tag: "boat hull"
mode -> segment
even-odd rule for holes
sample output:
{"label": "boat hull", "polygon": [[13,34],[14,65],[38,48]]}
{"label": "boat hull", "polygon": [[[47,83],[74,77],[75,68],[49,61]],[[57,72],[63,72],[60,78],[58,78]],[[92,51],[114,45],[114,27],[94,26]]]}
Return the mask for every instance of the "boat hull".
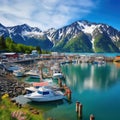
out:
{"label": "boat hull", "polygon": [[22,72],[13,72],[13,75],[17,77],[21,77],[24,76],[24,73]]}
{"label": "boat hull", "polygon": [[38,75],[30,75],[30,79],[31,78],[39,79],[41,77]]}
{"label": "boat hull", "polygon": [[54,73],[56,74],[53,74],[52,78],[55,79],[59,79],[57,78],[62,79],[64,78],[63,74],[59,73]]}
{"label": "boat hull", "polygon": [[35,97],[37,98],[34,97],[34,98],[26,96],[23,97],[25,97],[31,100],[31,101],[40,102],[45,102],[54,101],[61,100],[65,97],[63,96],[59,96],[46,98],[40,97],[42,98],[38,97],[40,98]]}

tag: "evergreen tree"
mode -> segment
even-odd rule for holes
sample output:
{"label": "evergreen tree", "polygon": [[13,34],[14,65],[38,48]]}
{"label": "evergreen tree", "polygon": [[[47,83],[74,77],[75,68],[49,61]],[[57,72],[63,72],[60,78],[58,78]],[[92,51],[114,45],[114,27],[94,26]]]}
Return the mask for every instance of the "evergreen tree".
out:
{"label": "evergreen tree", "polygon": [[41,54],[42,52],[41,48],[39,47],[41,46],[36,46],[36,50]]}
{"label": "evergreen tree", "polygon": [[3,36],[1,36],[0,39],[0,50],[5,50],[6,49],[6,45],[5,40]]}

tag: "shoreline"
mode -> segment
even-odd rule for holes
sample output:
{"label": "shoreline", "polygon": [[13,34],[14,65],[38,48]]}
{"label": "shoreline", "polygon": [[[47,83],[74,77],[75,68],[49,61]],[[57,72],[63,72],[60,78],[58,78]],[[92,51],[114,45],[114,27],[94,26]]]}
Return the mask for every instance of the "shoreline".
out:
{"label": "shoreline", "polygon": [[30,86],[30,85],[24,82],[18,81],[18,80],[14,78],[12,74],[2,74],[4,75],[0,75],[0,92],[1,90],[0,95],[1,96],[7,93],[11,99],[12,98],[17,97],[19,95],[24,95],[26,93],[25,88],[26,87]]}

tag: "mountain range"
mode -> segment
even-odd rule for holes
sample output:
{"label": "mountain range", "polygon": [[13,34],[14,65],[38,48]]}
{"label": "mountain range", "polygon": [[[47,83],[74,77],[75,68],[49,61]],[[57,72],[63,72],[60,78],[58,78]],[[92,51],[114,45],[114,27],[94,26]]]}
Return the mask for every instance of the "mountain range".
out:
{"label": "mountain range", "polygon": [[93,23],[88,21],[82,20],[84,21],[77,21],[71,24],[58,29],[51,28],[45,31],[43,31],[40,29],[36,27],[31,27],[28,25],[27,24],[19,25],[11,27],[5,27],[4,25],[0,24],[0,36],[9,37],[14,41],[17,43],[21,43],[26,45],[39,46],[43,49],[46,50],[62,52],[120,52],[120,31],[106,24],[100,23]]}

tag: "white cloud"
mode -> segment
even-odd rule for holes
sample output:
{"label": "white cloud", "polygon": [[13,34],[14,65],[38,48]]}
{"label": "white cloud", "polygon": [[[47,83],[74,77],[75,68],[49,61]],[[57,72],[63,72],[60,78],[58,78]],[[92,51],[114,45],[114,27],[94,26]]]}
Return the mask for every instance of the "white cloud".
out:
{"label": "white cloud", "polygon": [[92,9],[95,8],[96,4],[95,0],[23,0],[25,1],[17,0],[0,0],[0,22],[5,25],[7,26],[11,26],[25,23],[32,26],[37,26],[43,30],[46,29],[53,27],[58,28],[68,24],[68,22],[74,19],[80,19],[91,12]]}

